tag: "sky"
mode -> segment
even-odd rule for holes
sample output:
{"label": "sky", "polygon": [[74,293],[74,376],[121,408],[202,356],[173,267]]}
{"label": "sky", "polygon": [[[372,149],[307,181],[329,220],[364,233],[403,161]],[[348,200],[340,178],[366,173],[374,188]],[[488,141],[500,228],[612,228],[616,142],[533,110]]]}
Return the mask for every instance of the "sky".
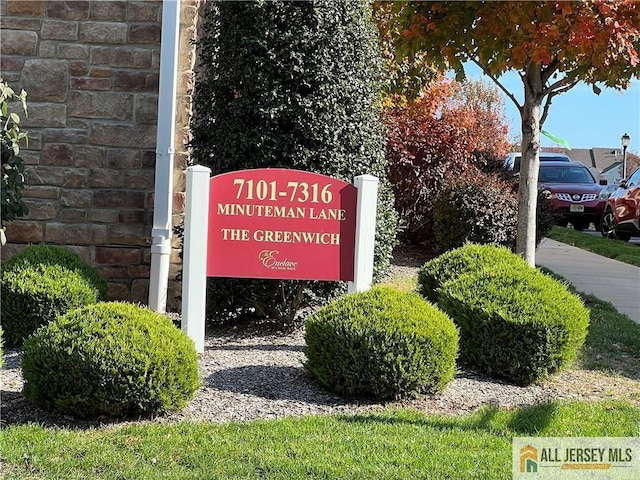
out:
{"label": "sky", "polygon": [[[630,88],[623,92],[603,87],[600,95],[596,95],[590,86],[581,82],[565,93],[554,97],[543,129],[549,133],[566,140],[572,148],[621,148],[621,137],[626,132],[630,137],[628,152],[640,153],[640,81],[634,79]],[[507,118],[510,128],[510,138],[521,137],[520,115],[512,100],[503,94]],[[504,86],[515,95],[521,104],[523,96],[523,85],[518,75],[512,72],[500,78]],[[465,72],[468,77],[483,78],[485,82],[494,85],[488,77],[483,76],[481,70],[473,64],[465,64]],[[559,145],[541,134],[542,147],[553,147]]]}

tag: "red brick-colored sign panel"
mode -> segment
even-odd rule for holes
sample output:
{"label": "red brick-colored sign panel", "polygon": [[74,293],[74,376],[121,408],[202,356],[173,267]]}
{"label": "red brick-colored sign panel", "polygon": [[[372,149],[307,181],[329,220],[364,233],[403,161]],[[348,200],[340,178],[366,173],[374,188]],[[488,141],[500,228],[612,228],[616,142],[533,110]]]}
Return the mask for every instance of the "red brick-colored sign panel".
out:
{"label": "red brick-colored sign panel", "polygon": [[357,190],[352,184],[327,176],[303,171],[273,168],[236,171],[212,177],[210,183],[207,264],[207,275],[219,277],[352,281],[354,274],[354,258]]}

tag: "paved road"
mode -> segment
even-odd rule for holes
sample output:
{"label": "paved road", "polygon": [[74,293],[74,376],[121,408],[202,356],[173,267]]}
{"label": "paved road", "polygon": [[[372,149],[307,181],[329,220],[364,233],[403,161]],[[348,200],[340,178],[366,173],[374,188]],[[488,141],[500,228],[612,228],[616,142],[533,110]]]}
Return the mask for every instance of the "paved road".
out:
{"label": "paved road", "polygon": [[541,243],[536,253],[536,263],[547,268],[564,277],[573,284],[578,291],[592,294],[601,299],[610,302],[621,312],[626,314],[633,320],[640,323],[640,268],[595,254],[560,242],[545,238]]}
{"label": "paved road", "polygon": [[[582,232],[585,233],[602,238],[602,236],[600,232],[595,230],[591,228],[583,230],[585,231]],[[628,243],[633,244],[640,246],[640,237],[632,237],[629,241]]]}

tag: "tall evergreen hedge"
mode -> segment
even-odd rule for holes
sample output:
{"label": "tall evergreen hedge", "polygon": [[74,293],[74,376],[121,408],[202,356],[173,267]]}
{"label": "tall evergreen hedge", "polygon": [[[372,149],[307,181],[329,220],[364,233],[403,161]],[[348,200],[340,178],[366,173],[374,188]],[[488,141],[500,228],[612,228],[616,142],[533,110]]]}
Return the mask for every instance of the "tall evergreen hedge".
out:
{"label": "tall evergreen hedge", "polygon": [[[261,1],[241,2],[213,2],[204,16],[199,44],[200,64],[194,96],[195,111],[192,122],[192,146],[195,162],[211,167],[214,175],[249,168],[280,167],[316,172],[351,182],[354,176],[365,174],[377,175],[381,180],[379,198],[375,274],[380,275],[387,270],[396,234],[397,219],[393,206],[393,195],[385,177],[385,140],[380,115],[383,68],[376,28],[372,22],[369,4],[366,0],[320,0],[299,2]],[[315,299],[327,298],[336,288],[336,282],[314,282],[225,279],[210,279],[208,318],[224,319],[253,313],[285,321],[292,320],[296,312]]]}

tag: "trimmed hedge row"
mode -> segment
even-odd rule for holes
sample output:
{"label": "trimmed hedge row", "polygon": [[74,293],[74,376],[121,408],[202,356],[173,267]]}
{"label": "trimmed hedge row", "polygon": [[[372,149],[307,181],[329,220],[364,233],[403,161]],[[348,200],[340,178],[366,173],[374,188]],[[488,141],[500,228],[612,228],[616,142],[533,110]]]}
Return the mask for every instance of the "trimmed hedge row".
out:
{"label": "trimmed hedge row", "polygon": [[307,345],[305,366],[326,389],[351,397],[371,397],[380,399],[397,398],[441,391],[454,377],[458,343],[458,333],[453,323],[445,314],[413,292],[402,292],[386,287],[375,287],[368,291],[343,296],[309,316],[306,322],[305,340]]}
{"label": "trimmed hedge row", "polygon": [[18,265],[28,266],[43,265],[60,265],[79,274],[96,292],[96,295],[99,300],[106,300],[108,287],[106,280],[98,274],[96,270],[83,260],[78,254],[64,247],[51,245],[31,245],[12,257],[2,264],[2,269],[11,270],[17,268]]}
{"label": "trimmed hedge row", "polygon": [[127,303],[109,302],[88,306],[73,310],[46,325],[25,341],[22,362],[25,397],[42,408],[85,418],[95,418],[102,415],[117,416],[149,415],[181,409],[193,396],[199,385],[197,355],[192,341],[165,316],[142,307]]}

